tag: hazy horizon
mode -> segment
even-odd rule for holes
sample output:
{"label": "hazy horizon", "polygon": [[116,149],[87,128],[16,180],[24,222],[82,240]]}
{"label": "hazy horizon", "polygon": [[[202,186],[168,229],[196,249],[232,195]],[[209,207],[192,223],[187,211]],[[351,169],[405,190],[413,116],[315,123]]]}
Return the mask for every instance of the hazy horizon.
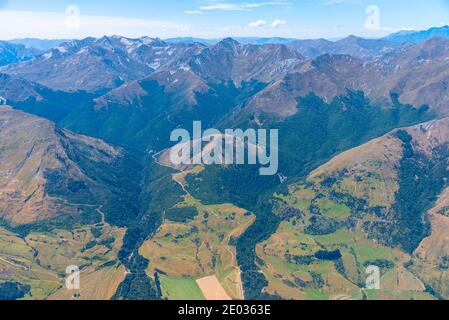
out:
{"label": "hazy horizon", "polygon": [[[131,39],[137,39],[147,37],[164,40],[162,41],[181,39],[193,39],[204,40],[212,42],[218,42],[225,39],[229,38],[237,40],[248,39],[248,40],[267,39],[294,40],[315,40],[322,39],[333,42],[337,41],[353,36],[366,39],[380,39],[398,32],[393,32],[384,36],[376,37],[367,37],[361,36],[354,34],[349,34],[345,36],[334,38],[319,37],[317,38],[296,38],[292,37],[272,36],[268,37],[262,36],[247,36],[249,37],[241,36],[232,36],[232,35],[221,37],[214,38],[210,37],[183,36],[165,37],[156,37],[145,35],[138,37],[131,37],[119,34],[96,36],[89,36],[78,38],[49,38],[27,37],[23,37],[11,39],[0,39],[0,41],[14,41],[27,40],[50,41],[73,41],[86,39],[91,38],[99,39],[103,37],[121,37]],[[401,30],[404,32],[416,32],[425,31],[430,29],[437,28],[449,27],[449,25],[445,25],[441,26],[436,26],[425,29],[417,30],[419,29],[409,30]]]}
{"label": "hazy horizon", "polygon": [[378,38],[403,30],[421,30],[448,24],[449,1],[445,0],[416,1],[415,5],[410,7],[410,1],[400,0],[394,1],[378,0],[373,2],[365,0],[322,0],[226,1],[194,0],[182,1],[168,0],[161,3],[135,1],[131,0],[125,6],[116,0],[106,2],[81,0],[75,1],[60,1],[0,0],[0,20],[10,27],[0,30],[0,39],[9,40],[24,38],[55,39],[81,39],[91,36],[96,38],[106,35],[118,34],[126,37],[137,38],[145,35],[163,39],[181,37],[189,37],[215,40],[230,37],[236,38],[243,37],[270,38],[274,37],[304,39],[340,39],[352,34],[363,38]]}

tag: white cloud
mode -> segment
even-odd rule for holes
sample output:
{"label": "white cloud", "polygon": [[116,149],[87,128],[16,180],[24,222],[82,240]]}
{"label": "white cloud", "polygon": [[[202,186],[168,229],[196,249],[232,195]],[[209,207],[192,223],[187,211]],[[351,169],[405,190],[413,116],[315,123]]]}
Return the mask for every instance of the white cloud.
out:
{"label": "white cloud", "polygon": [[[247,25],[251,28],[257,28],[261,27],[269,25],[268,24],[268,22],[264,20],[260,19],[258,20],[250,23]],[[286,24],[287,22],[286,20],[278,19],[277,19],[270,23],[270,26],[273,28],[277,28],[281,26]]]}
{"label": "white cloud", "polygon": [[188,10],[183,13],[188,14],[195,15],[198,14],[202,14],[203,12],[199,10]]}
{"label": "white cloud", "polygon": [[254,28],[261,27],[267,25],[267,22],[264,20],[257,20],[257,21],[249,23],[248,27]]}
{"label": "white cloud", "polygon": [[335,5],[346,3],[349,1],[347,0],[328,0],[327,2],[326,0],[326,5],[332,6]]}
{"label": "white cloud", "polygon": [[389,27],[389,31],[399,32],[404,31],[416,31],[417,29],[413,27],[407,26],[403,26],[401,27],[396,29],[390,28]]}
{"label": "white cloud", "polygon": [[271,26],[274,28],[276,28],[286,24],[287,22],[286,20],[278,19],[274,20],[271,24]]}
{"label": "white cloud", "polygon": [[228,3],[215,3],[217,4],[205,5],[200,7],[200,10],[207,10],[205,11],[214,10],[233,11],[242,9],[241,5]]}
{"label": "white cloud", "polygon": [[200,6],[199,10],[209,11],[213,10],[230,11],[240,11],[267,6],[284,6],[288,4],[289,3],[283,2],[278,2],[274,1],[273,2],[269,2],[247,3],[242,3],[240,4],[236,3],[222,2],[218,3],[214,3],[207,5]]}
{"label": "white cloud", "polygon": [[67,23],[71,17],[63,12],[59,13],[53,12],[43,12],[0,10],[0,20],[4,26],[11,26],[7,28],[0,28],[0,39],[10,39],[27,37],[46,38],[82,38],[90,36],[97,37],[108,35],[118,34],[130,37],[150,36],[157,37],[171,37],[176,36],[189,35],[192,31],[190,26],[184,23],[173,21],[138,19],[119,17],[93,16],[80,14],[79,28],[69,28]]}

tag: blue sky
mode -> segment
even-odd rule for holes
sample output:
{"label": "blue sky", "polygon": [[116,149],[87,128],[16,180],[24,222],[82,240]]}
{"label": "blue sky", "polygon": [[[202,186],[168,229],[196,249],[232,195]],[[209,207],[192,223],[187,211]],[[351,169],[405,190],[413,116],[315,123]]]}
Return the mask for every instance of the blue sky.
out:
{"label": "blue sky", "polygon": [[230,36],[246,36],[269,37],[275,36],[301,38],[339,38],[352,34],[367,37],[377,37],[401,30],[416,29],[424,29],[449,23],[449,0],[265,0],[249,0],[245,1],[229,0],[129,0],[125,1],[113,0],[0,0],[0,20],[2,24],[0,31],[0,39],[8,39],[26,37],[53,38],[78,38],[117,34],[132,37],[137,37],[145,35],[163,38],[181,36],[191,36],[209,38],[220,38]]}

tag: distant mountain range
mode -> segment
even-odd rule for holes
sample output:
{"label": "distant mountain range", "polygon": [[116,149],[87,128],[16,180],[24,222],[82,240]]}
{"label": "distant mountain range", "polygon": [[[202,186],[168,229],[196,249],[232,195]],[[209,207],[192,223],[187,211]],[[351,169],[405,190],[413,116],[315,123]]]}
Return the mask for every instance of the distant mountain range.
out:
{"label": "distant mountain range", "polygon": [[[427,30],[417,31],[419,30],[411,30],[394,33],[382,38],[382,40],[401,43],[411,42],[418,43],[428,40],[433,37],[442,37],[449,38],[449,26],[446,25],[441,27],[434,27]],[[291,38],[273,37],[269,38],[247,37],[235,37],[234,39],[243,44],[266,44],[270,43],[275,44],[288,44],[296,42],[317,42],[319,39],[306,39],[306,40]],[[218,43],[221,39],[207,39],[188,37],[180,37],[176,38],[165,39],[166,42],[175,43],[201,43],[211,45]],[[328,40],[326,41],[334,42],[339,40],[334,41]]]}
{"label": "distant mountain range", "polygon": [[[327,100],[351,90],[363,90],[370,99],[381,105],[389,105],[391,92],[396,93],[401,101],[418,106],[427,105],[436,112],[443,112],[448,101],[443,80],[447,78],[447,57],[449,53],[449,40],[442,38],[433,38],[423,43],[416,44],[358,38],[353,36],[334,42],[323,40],[295,41],[289,44],[268,44],[262,45],[242,44],[231,38],[225,39],[214,45],[208,46],[199,43],[187,44],[171,44],[159,39],[146,38],[134,39],[116,36],[97,39],[92,38],[64,43],[30,60],[5,66],[0,71],[10,76],[35,83],[53,90],[71,92],[85,91],[99,96],[96,101],[98,107],[104,107],[109,104],[126,105],[138,105],[149,93],[142,87],[141,82],[155,81],[168,92],[176,96],[178,101],[191,107],[197,103],[197,93],[207,93],[215,85],[231,81],[238,86],[256,81],[267,85],[264,89],[249,97],[246,104],[248,112],[266,114],[277,117],[284,117],[296,112],[296,97],[313,92]],[[10,100],[11,85],[1,95]],[[16,100],[23,96],[24,92],[16,92]]]}
{"label": "distant mountain range", "polygon": [[432,28],[422,31],[403,31],[396,33],[390,35],[384,38],[385,40],[404,43],[406,42],[419,43],[427,40],[433,37],[440,37],[449,38],[449,26],[445,26]]}
{"label": "distant mountain range", "polygon": [[[267,44],[284,44],[291,43],[297,39],[291,38],[273,37],[269,38],[247,37],[234,37],[234,39],[240,43],[245,44],[260,44],[258,45]],[[173,38],[165,39],[165,42],[178,44],[179,43],[188,43],[186,44],[200,43],[209,45],[213,45],[221,41],[223,39],[208,39],[189,37],[179,37],[177,38]]]}
{"label": "distant mountain range", "polygon": [[[434,27],[427,30],[417,31],[419,30],[410,30],[394,33],[382,38],[383,40],[402,43],[409,42],[417,43],[425,41],[433,37],[449,37],[449,26],[444,26],[440,27]],[[9,43],[22,45],[28,48],[34,48],[42,51],[46,51],[63,43],[73,41],[69,39],[49,39],[27,38],[19,39],[8,40]],[[243,44],[253,44],[257,45],[268,44],[288,44],[299,41],[311,42],[320,40],[318,39],[301,39],[277,37],[234,37],[235,40]],[[213,45],[223,40],[219,38],[211,39],[190,37],[164,38],[165,42],[173,44],[192,44],[199,43],[207,45]],[[327,39],[331,43],[339,40],[331,40]]]}
{"label": "distant mountain range", "polygon": [[9,43],[11,42],[0,41],[0,67],[6,65],[13,63],[30,60],[36,57],[42,53],[42,51],[38,49],[29,47],[25,47],[24,45]]}
{"label": "distant mountain range", "polygon": [[15,44],[23,45],[28,48],[34,48],[42,51],[46,51],[61,44],[61,43],[71,41],[68,39],[48,39],[28,38],[25,38],[21,39],[16,39],[10,40],[7,42]]}
{"label": "distant mountain range", "polygon": [[[304,40],[276,37],[272,38],[238,37],[233,40],[245,45],[283,44],[293,48],[306,57],[316,57],[325,53],[338,54],[349,54],[355,56],[371,56],[377,54],[382,54],[388,51],[396,48],[405,43],[421,43],[426,41],[433,37],[438,37],[449,38],[449,25],[437,28],[432,28],[422,31],[403,31],[395,33],[381,39],[364,39],[352,36],[336,41],[331,41],[323,39]],[[62,47],[73,46],[70,50],[74,50],[74,47],[81,46],[85,43],[90,41],[89,39],[79,40],[54,39],[50,40],[29,38],[6,41],[0,41],[0,67],[5,65],[34,59],[45,53],[48,58],[49,51],[62,45]],[[164,40],[153,39],[167,47],[171,45],[175,47],[182,46],[196,46],[200,45],[207,46],[214,45],[220,42],[222,39],[206,39],[187,37],[181,37]],[[131,42],[135,41],[139,43],[139,39],[126,39]],[[114,39],[114,37],[105,37],[102,39]],[[112,81],[121,81],[119,78]],[[144,43],[146,38],[142,38]]]}

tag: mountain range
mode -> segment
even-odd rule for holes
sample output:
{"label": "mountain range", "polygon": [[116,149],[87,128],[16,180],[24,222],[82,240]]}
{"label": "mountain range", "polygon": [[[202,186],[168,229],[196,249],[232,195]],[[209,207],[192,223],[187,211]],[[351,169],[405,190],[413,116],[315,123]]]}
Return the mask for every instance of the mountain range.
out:
{"label": "mountain range", "polygon": [[447,38],[449,35],[449,26],[446,25],[441,27],[436,27],[421,31],[401,31],[390,35],[384,38],[386,40],[405,43],[406,42],[419,43],[427,40],[433,37],[443,37]]}
{"label": "mountain range", "polygon": [[0,41],[0,66],[4,66],[13,63],[25,61],[30,60],[40,55],[42,51],[38,49],[24,46],[25,45],[10,43],[11,42]]}
{"label": "mountain range", "polygon": [[[92,284],[81,289],[81,299],[210,299],[214,298],[245,299],[449,299],[449,252],[445,230],[448,215],[449,141],[448,121],[449,41],[443,28],[421,32],[395,34],[383,39],[367,39],[351,36],[337,41],[281,39],[225,39],[211,43],[195,39],[128,38],[119,36],[63,41],[47,50],[36,50],[21,44],[1,43],[0,54],[0,113],[0,293],[11,287],[13,297],[33,299],[70,298],[71,293],[63,288],[65,262],[75,261]],[[204,128],[233,128],[278,129],[279,174],[260,177],[258,165],[203,165],[174,167],[167,164],[167,153],[174,144],[169,138],[173,129],[191,129],[193,121],[201,121]],[[365,289],[366,268],[373,265],[380,267],[381,290]]]}

